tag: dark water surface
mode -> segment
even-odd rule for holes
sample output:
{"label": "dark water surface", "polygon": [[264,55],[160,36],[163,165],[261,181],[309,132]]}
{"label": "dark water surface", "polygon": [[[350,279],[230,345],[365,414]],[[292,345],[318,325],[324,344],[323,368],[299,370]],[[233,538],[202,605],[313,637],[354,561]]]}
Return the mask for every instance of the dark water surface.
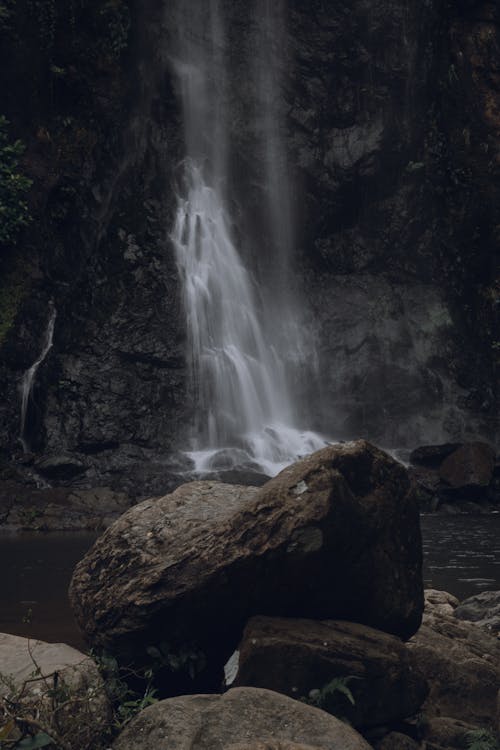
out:
{"label": "dark water surface", "polygon": [[429,514],[421,516],[424,557],[424,587],[445,590],[455,595],[461,600],[485,590],[500,589],[500,513],[477,516],[463,515],[450,516]]}
{"label": "dark water surface", "polygon": [[67,595],[67,591],[74,566],[85,554],[98,536],[94,532],[11,533],[1,532],[0,537],[0,568],[1,574],[0,597],[0,631],[25,636],[30,636],[51,642],[64,642],[82,649],[83,641],[72,615]]}
{"label": "dark water surface", "polygon": [[[81,532],[0,534],[0,631],[56,642],[61,641],[82,648],[83,642],[72,616],[67,597],[67,590],[74,566],[80,560],[96,538],[96,533]],[[442,516],[429,514],[422,516],[422,529],[424,544],[424,578],[426,586],[449,591],[461,599],[487,589],[500,589],[500,514],[480,516]]]}

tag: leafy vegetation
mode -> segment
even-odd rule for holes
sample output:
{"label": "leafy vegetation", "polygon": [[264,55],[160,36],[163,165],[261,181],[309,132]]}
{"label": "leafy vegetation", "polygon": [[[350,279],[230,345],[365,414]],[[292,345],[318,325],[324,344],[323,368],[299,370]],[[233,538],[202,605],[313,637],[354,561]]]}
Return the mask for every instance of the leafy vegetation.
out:
{"label": "leafy vegetation", "polygon": [[25,148],[20,140],[10,141],[8,134],[8,121],[4,116],[0,116],[0,245],[15,244],[21,229],[29,223],[30,215],[25,197],[31,186],[31,180],[23,174],[20,165],[20,160]]}
{"label": "leafy vegetation", "polygon": [[158,700],[159,691],[163,680],[168,679],[168,673],[185,672],[193,679],[204,667],[206,663],[205,655],[197,649],[186,646],[174,650],[166,641],[146,648],[147,664],[139,670],[121,666],[113,655],[104,652],[101,656],[93,655],[104,680],[106,692],[113,706],[113,730],[120,730],[138,713]]}
{"label": "leafy vegetation", "polygon": [[348,676],[344,677],[336,677],[320,689],[315,689],[309,692],[309,696],[306,702],[330,713],[345,721],[346,715],[351,707],[355,706],[355,699],[351,690],[348,686],[349,683],[360,678],[353,676]]}
{"label": "leafy vegetation", "polygon": [[[130,13],[128,3],[122,0],[29,0],[30,9],[37,22],[37,31],[40,45],[52,61],[53,54],[60,54],[71,49],[78,54],[83,51],[81,45],[83,36],[92,30],[93,41],[101,54],[118,59],[127,46],[130,28]],[[49,67],[54,75],[64,75],[66,71],[65,67],[51,62]],[[88,48],[87,52],[92,52],[92,48]]]}
{"label": "leafy vegetation", "polygon": [[100,11],[100,15],[104,23],[106,30],[106,40],[108,47],[114,57],[118,58],[127,47],[130,28],[130,15],[128,6],[119,0],[108,0],[104,4]]}
{"label": "leafy vegetation", "polygon": [[101,742],[107,726],[104,719],[105,711],[100,712],[96,708],[102,701],[102,689],[97,685],[88,684],[84,678],[81,683],[66,683],[60,673],[56,671],[48,675],[43,674],[30,647],[28,646],[33,665],[33,670],[27,679],[20,685],[8,675],[0,674],[0,748],[20,750],[34,750],[38,748],[49,747],[53,750],[66,750],[70,747],[78,746],[81,750],[99,750],[102,746]]}
{"label": "leafy vegetation", "polygon": [[30,284],[27,274],[23,271],[20,257],[15,266],[8,270],[4,267],[4,263],[0,263],[0,345],[2,344],[15,321],[16,316],[22,302],[28,293]]}
{"label": "leafy vegetation", "polygon": [[500,745],[493,733],[485,729],[479,729],[468,732],[466,736],[467,746],[467,750],[500,750]]}

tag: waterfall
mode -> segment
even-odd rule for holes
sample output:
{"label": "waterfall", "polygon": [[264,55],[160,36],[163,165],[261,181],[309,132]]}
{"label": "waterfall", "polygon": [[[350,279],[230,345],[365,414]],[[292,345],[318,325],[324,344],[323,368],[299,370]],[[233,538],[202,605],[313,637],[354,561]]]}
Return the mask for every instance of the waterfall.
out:
{"label": "waterfall", "polygon": [[[171,234],[182,284],[188,336],[188,356],[195,413],[190,455],[198,472],[235,467],[250,467],[273,475],[300,456],[326,444],[320,436],[297,427],[297,411],[287,372],[301,349],[301,334],[287,295],[276,288],[274,294],[264,295],[236,239],[226,193],[231,155],[229,89],[227,63],[225,57],[227,32],[220,0],[194,4],[179,1],[176,22],[178,45],[174,65],[182,101],[187,155],[184,160],[175,221]],[[288,256],[291,251],[291,223],[284,164],[284,150],[276,120],[277,77],[272,71],[273,57],[267,54],[276,14],[266,13],[256,28],[263,39],[262,64],[257,70],[249,60],[249,75],[255,76],[263,110],[262,135],[265,157],[267,210],[276,251],[275,267],[286,277]],[[257,17],[263,0],[257,0]]]}
{"label": "waterfall", "polygon": [[29,369],[25,371],[20,381],[21,403],[20,430],[20,440],[24,453],[29,452],[30,447],[27,435],[27,418],[28,408],[32,394],[36,376],[39,367],[45,359],[53,344],[53,339],[57,310],[51,301],[48,321],[44,336],[42,349],[39,356]]}

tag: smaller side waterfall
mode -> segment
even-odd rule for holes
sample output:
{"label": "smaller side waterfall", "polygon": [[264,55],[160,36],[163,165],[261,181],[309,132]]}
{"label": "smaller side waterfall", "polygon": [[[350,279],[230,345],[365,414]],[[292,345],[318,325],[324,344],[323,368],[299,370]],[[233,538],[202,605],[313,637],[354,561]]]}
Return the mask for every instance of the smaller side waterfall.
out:
{"label": "smaller side waterfall", "polygon": [[51,303],[48,322],[44,337],[42,350],[38,358],[23,375],[20,382],[21,402],[20,433],[20,441],[25,453],[31,449],[27,435],[27,417],[29,404],[31,399],[37,371],[40,366],[45,359],[53,344],[54,329],[57,315],[57,311],[52,301]]}

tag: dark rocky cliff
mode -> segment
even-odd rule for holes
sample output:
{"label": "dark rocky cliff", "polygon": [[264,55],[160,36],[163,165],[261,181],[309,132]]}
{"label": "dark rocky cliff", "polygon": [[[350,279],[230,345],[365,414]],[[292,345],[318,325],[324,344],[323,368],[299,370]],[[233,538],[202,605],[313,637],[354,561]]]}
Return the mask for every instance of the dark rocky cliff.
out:
{"label": "dark rocky cliff", "polygon": [[[499,229],[500,65],[500,13],[493,3],[396,0],[289,1],[288,6],[288,63],[284,72],[283,108],[287,115],[289,154],[296,185],[294,212],[298,237],[297,278],[302,279],[316,325],[322,378],[312,420],[335,437],[367,436],[390,446],[469,436],[493,439],[496,415],[494,360],[498,345],[494,338],[498,283],[493,280]],[[30,444],[35,453],[72,455],[51,478],[83,485],[107,484],[144,493],[168,488],[169,454],[181,446],[189,411],[184,354],[184,326],[177,275],[169,235],[175,203],[175,170],[183,152],[182,123],[168,63],[170,15],[161,1],[89,0],[79,5],[10,0],[9,21],[2,29],[1,108],[11,123],[11,134],[28,144],[22,166],[33,181],[30,199],[33,220],[14,247],[1,247],[0,443],[5,461],[19,453],[20,376],[38,357],[52,299],[58,312],[53,348],[40,367],[26,425]],[[245,116],[252,93],[241,69],[241,54],[251,49],[254,31],[247,3],[227,2],[235,46],[229,52],[234,73],[235,186],[240,173],[251,174],[246,192],[235,187],[235,204],[253,209],[263,176],[253,151],[255,135]]]}

